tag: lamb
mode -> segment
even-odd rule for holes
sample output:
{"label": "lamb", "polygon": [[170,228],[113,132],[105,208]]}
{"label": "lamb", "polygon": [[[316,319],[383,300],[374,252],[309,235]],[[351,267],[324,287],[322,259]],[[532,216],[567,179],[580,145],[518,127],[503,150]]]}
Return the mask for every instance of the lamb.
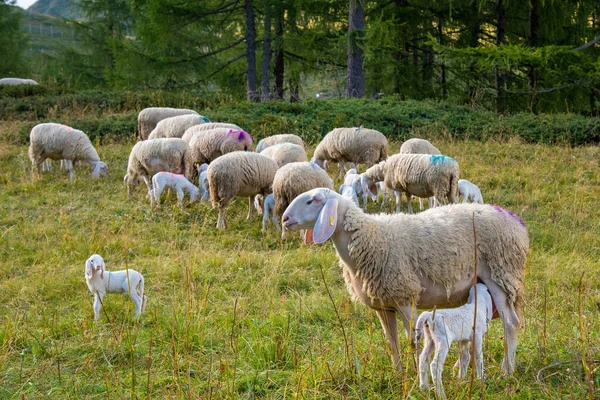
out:
{"label": "lamb", "polygon": [[274,195],[271,193],[264,198],[260,195],[255,196],[254,203],[255,208],[259,214],[263,214],[262,225],[262,232],[266,232],[266,228],[270,215],[274,226],[279,232],[281,229],[279,226],[279,220],[277,216],[273,213],[275,202]]}
{"label": "lamb", "polygon": [[[435,356],[430,365],[432,379],[439,397],[445,398],[442,380],[443,367],[450,347],[453,342],[458,342],[459,352],[459,359],[456,364],[459,368],[459,378],[465,378],[470,358],[470,349],[474,340],[476,370],[478,378],[483,378],[483,354],[482,350],[483,338],[488,329],[488,321],[491,321],[493,313],[492,300],[486,286],[480,283],[470,288],[467,304],[453,309],[441,309],[424,312],[418,318],[415,330],[415,344],[424,336],[424,347],[419,358],[419,371],[420,385],[422,389],[428,390],[429,386],[427,367],[431,360],[432,353],[435,348]],[[473,326],[474,316],[476,316],[475,331],[473,336]],[[475,306],[475,296],[478,300]]]}
{"label": "lamb", "polygon": [[138,130],[141,140],[146,140],[151,132],[155,129],[156,125],[162,120],[171,117],[188,114],[198,114],[196,111],[188,109],[183,109],[163,107],[150,107],[142,110],[138,115]]}
{"label": "lamb", "polygon": [[158,122],[155,128],[151,132],[147,139],[176,137],[181,138],[187,129],[193,126],[198,125],[205,124],[210,122],[208,118],[204,116],[195,114],[187,114],[166,118]]}
{"label": "lamb", "polygon": [[236,151],[253,151],[252,138],[246,131],[236,129],[218,128],[203,132],[192,137],[189,143],[191,150],[192,160],[194,164],[210,163],[217,158],[225,154]]}
{"label": "lamb", "polygon": [[34,126],[30,134],[30,143],[28,154],[34,168],[37,168],[38,175],[41,175],[42,166],[46,159],[61,160],[65,160],[65,165],[66,169],[69,173],[69,180],[71,181],[75,178],[74,162],[83,161],[91,165],[93,169],[92,177],[96,179],[109,173],[107,164],[101,161],[96,150],[85,133],[81,131],[62,124],[50,123],[43,123]]}
{"label": "lamb", "polygon": [[[458,188],[459,194],[463,196],[463,200],[462,203],[467,203],[468,199],[469,200],[474,203],[478,203],[482,204],[484,203],[481,192],[478,186],[475,185],[469,181],[461,178],[458,182]],[[456,196],[455,202],[458,202],[459,196]]]}
{"label": "lamb", "polygon": [[364,188],[364,179],[365,179],[363,174],[358,174],[356,168],[350,168],[346,173],[344,179],[344,184],[352,187],[356,193],[357,197],[363,197],[363,209],[366,210],[367,205],[368,195],[370,194],[373,201],[378,197]]}
{"label": "lamb", "polygon": [[381,133],[375,130],[360,127],[358,128],[337,128],[329,132],[318,145],[314,152],[313,161],[323,168],[325,161],[340,162],[340,177],[345,171],[345,163],[350,162],[356,164],[367,164],[367,166],[383,161],[387,159],[388,151],[388,145],[386,137]]}
{"label": "lamb", "polygon": [[195,125],[191,127],[186,130],[181,138],[189,143],[194,136],[200,132],[204,132],[210,130],[218,128],[224,128],[241,130],[241,128],[234,124],[228,123],[214,122],[210,122],[210,123]]}
{"label": "lamb", "polygon": [[284,228],[292,230],[314,229],[314,234],[306,233],[316,243],[322,243],[331,237],[339,258],[347,288],[352,297],[376,311],[392,350],[393,363],[397,370],[401,368],[398,346],[396,313],[400,313],[409,341],[414,337],[411,326],[417,315],[417,309],[460,305],[465,302],[473,280],[474,244],[473,223],[476,229],[478,262],[476,278],[487,286],[504,326],[506,345],[503,369],[508,374],[514,372],[520,309],[523,303],[525,267],[529,244],[528,234],[523,221],[513,213],[497,206],[474,204],[454,204],[430,209],[418,214],[371,215],[365,213],[348,200],[330,189],[318,188],[299,195],[284,212],[282,222]]}
{"label": "lamb", "polygon": [[459,174],[458,164],[453,158],[441,155],[411,154],[397,154],[388,158],[388,160],[380,163],[368,169],[365,173],[365,184],[372,193],[376,193],[375,183],[384,180],[386,189],[392,189],[396,191],[396,212],[400,212],[401,195],[406,192],[409,213],[412,213],[412,206],[410,200],[411,195],[424,198],[433,196],[444,204],[448,201],[454,204],[457,193],[457,186]]}
{"label": "lamb", "polygon": [[262,151],[260,153],[273,159],[278,165],[280,167],[292,162],[302,162],[307,161],[307,156],[305,151],[303,147],[299,145],[290,143],[279,143],[268,147]]}
{"label": "lamb", "polygon": [[227,206],[235,196],[249,197],[249,205],[248,220],[252,218],[252,197],[260,193],[265,198],[272,190],[273,179],[278,168],[276,163],[268,157],[257,153],[239,151],[229,153],[215,159],[209,166],[207,172],[211,201],[214,207],[218,206],[219,214],[217,229],[223,229],[227,227],[226,212]]}
{"label": "lamb", "polygon": [[201,200],[203,201],[207,201],[209,197],[209,187],[207,174],[208,164],[204,163],[197,167],[197,169],[199,177],[199,187],[202,194],[201,196]]}
{"label": "lamb", "polygon": [[339,189],[339,193],[344,197],[351,201],[358,207],[359,207],[358,197],[356,192],[353,187],[345,184],[342,184]]}
{"label": "lamb", "polygon": [[[404,142],[401,147],[399,153],[402,154],[425,154],[440,155],[442,154],[439,149],[438,149],[428,141],[424,139],[417,138],[413,138]],[[436,205],[435,198],[431,196],[428,200],[430,208]],[[420,208],[421,211],[424,211],[423,198],[419,198]],[[408,201],[411,202],[410,198]]]}
{"label": "lamb", "polygon": [[275,135],[261,139],[256,147],[256,152],[260,153],[267,148],[276,144],[283,143],[290,143],[298,145],[304,147],[303,140],[298,136],[294,134],[281,134]]}
{"label": "lamb", "polygon": [[0,80],[0,85],[11,85],[9,86],[16,85],[38,85],[38,84],[35,80],[31,79],[15,78],[3,78],[1,79]]}
{"label": "lamb", "polygon": [[164,189],[168,187],[173,189],[176,191],[178,198],[178,205],[181,207],[184,196],[184,190],[190,194],[190,202],[196,202],[201,190],[182,175],[165,172],[159,172],[152,177],[152,185],[153,191],[151,197],[151,205],[154,206],[159,207],[161,195]]}
{"label": "lamb", "polygon": [[[94,295],[94,320],[97,321],[100,317],[100,311],[103,299],[106,293],[128,293],[136,307],[135,318],[139,318],[140,314],[144,312],[147,298],[144,294],[144,278],[140,273],[132,269],[128,269],[114,272],[109,271],[105,271],[105,264],[103,259],[99,254],[94,254],[85,261],[85,278],[88,288]],[[109,275],[105,278],[105,273]]]}
{"label": "lamb", "polygon": [[181,139],[177,138],[161,138],[142,141],[135,144],[130,153],[127,170],[124,180],[127,185],[128,191],[128,195],[131,195],[135,186],[141,179],[145,182],[149,194],[152,193],[152,187],[149,179],[155,174],[162,171],[177,174],[183,174],[188,180],[192,172],[192,166],[191,151],[188,143]]}

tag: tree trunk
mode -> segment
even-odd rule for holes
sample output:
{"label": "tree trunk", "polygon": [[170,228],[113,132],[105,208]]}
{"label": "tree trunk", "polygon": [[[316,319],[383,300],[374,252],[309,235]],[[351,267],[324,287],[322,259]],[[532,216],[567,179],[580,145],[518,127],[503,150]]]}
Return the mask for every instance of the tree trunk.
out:
{"label": "tree trunk", "polygon": [[363,66],[364,62],[364,52],[362,48],[364,37],[365,15],[363,6],[360,0],[350,0],[349,21],[348,31],[349,35],[348,42],[347,80],[346,97],[363,97],[365,93],[365,82]]}
{"label": "tree trunk", "polygon": [[[394,0],[398,21],[400,21],[398,36],[398,45],[396,49],[393,53],[394,63],[394,87],[393,92],[396,94],[400,94],[401,90],[402,74],[402,70],[401,66],[407,55],[405,47],[407,34],[406,33],[406,28],[402,22],[401,16],[403,11],[402,9],[408,6],[407,1],[405,0]],[[402,43],[404,40],[404,46]]]}
{"label": "tree trunk", "polygon": [[[530,4],[529,21],[529,46],[534,48],[539,46],[539,0],[531,0]],[[531,92],[531,101],[530,105],[532,112],[536,113],[538,100],[537,91],[537,72],[534,65],[530,65],[528,69],[528,82]]]}
{"label": "tree trunk", "polygon": [[270,100],[270,92],[269,81],[270,69],[271,47],[271,7],[268,0],[265,3],[265,7],[263,23],[264,30],[263,49],[262,70],[261,79],[262,101],[266,102]]}
{"label": "tree trunk", "polygon": [[[441,95],[443,100],[445,100],[447,95],[446,80],[446,71],[445,62],[441,61],[440,72]],[[438,20],[438,40],[440,45],[444,45],[443,26],[443,17],[439,15]]]}
{"label": "tree trunk", "polygon": [[[497,113],[501,114],[505,113],[506,109],[505,86],[505,82],[504,71],[497,66],[496,68],[495,81],[495,85],[497,101],[496,107]],[[506,35],[506,10],[503,4],[503,0],[496,0],[496,20],[497,24],[496,35],[496,45],[500,46],[504,43]]]}
{"label": "tree trunk", "polygon": [[276,11],[275,28],[274,51],[275,55],[274,74],[274,98],[278,100],[283,100],[284,94],[284,45],[283,41],[284,27],[284,9],[283,4],[279,3]]}
{"label": "tree trunk", "polygon": [[[288,71],[288,77],[287,77],[290,94],[290,103],[300,102],[300,79],[301,75],[299,70],[296,66],[296,68],[289,68]],[[298,35],[297,16],[297,6],[293,2],[289,2],[287,11],[288,35]]]}
{"label": "tree trunk", "polygon": [[[470,13],[471,19],[470,17],[471,23],[469,27],[468,46],[473,48],[478,47],[479,43],[480,26],[481,22],[479,15],[479,8],[477,0],[473,0],[471,4]],[[475,76],[475,69],[472,63],[469,68],[469,77],[466,86],[465,90],[468,97],[470,103],[473,105],[475,101],[475,92],[474,88],[471,84],[470,79],[471,77]]]}
{"label": "tree trunk", "polygon": [[258,99],[257,89],[256,52],[256,45],[255,41],[256,37],[254,19],[253,0],[244,0],[246,23],[246,45],[247,73],[247,99],[250,101],[257,101]]}

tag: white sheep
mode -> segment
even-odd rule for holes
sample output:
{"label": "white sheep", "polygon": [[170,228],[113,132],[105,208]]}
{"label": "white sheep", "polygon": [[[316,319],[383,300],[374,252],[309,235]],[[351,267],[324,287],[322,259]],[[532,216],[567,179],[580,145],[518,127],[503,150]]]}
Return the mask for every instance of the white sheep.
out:
{"label": "white sheep", "polygon": [[[442,373],[446,358],[452,343],[458,342],[459,352],[459,358],[456,364],[459,368],[459,378],[465,377],[467,372],[471,349],[474,341],[476,370],[478,379],[483,377],[483,353],[482,349],[483,337],[488,331],[488,321],[491,321],[493,313],[492,300],[485,284],[479,283],[474,287],[470,287],[468,303],[458,308],[446,309],[440,309],[424,312],[418,318],[415,329],[415,343],[419,342],[422,337],[424,338],[424,346],[419,358],[419,371],[420,387],[425,390],[429,389],[428,370],[429,362],[431,374],[438,396],[445,397],[442,381]],[[476,315],[475,330],[473,332],[473,322]],[[435,349],[435,355],[431,363],[431,356]]]}
{"label": "white sheep", "polygon": [[322,243],[331,237],[339,258],[347,288],[353,299],[358,300],[376,311],[392,350],[393,364],[398,369],[402,368],[399,353],[396,314],[400,315],[411,343],[414,337],[412,328],[417,316],[417,309],[460,305],[466,300],[473,280],[474,225],[477,239],[477,279],[486,285],[504,325],[506,350],[502,369],[509,374],[514,371],[518,331],[520,321],[518,312],[523,304],[525,267],[529,244],[528,233],[522,220],[514,214],[497,206],[474,204],[454,204],[430,209],[418,214],[371,215],[365,213],[348,200],[330,189],[318,188],[299,195],[284,212],[282,222],[284,228],[292,230],[314,229],[312,237],[315,243]]}
{"label": "white sheep", "polygon": [[262,232],[266,232],[266,228],[270,217],[275,228],[279,231],[281,231],[279,224],[279,220],[277,216],[273,211],[275,206],[275,202],[274,195],[271,193],[264,198],[260,194],[255,196],[254,201],[254,205],[259,215],[263,214],[262,225]]}
{"label": "white sheep", "polygon": [[258,143],[256,147],[256,152],[261,153],[265,149],[276,144],[283,143],[290,143],[298,145],[304,147],[303,140],[298,136],[294,134],[277,134],[279,135],[274,135],[261,139]]}
{"label": "white sheep", "polygon": [[210,163],[207,172],[211,200],[213,207],[218,207],[219,213],[217,228],[222,229],[227,228],[226,210],[229,203],[237,196],[249,198],[249,204],[248,220],[252,219],[252,198],[259,193],[265,197],[272,192],[273,179],[278,168],[276,163],[270,158],[260,154],[252,152],[237,151],[220,156]]}
{"label": "white sheep", "polygon": [[151,177],[158,172],[168,172],[176,174],[182,174],[187,178],[191,177],[192,170],[191,151],[188,143],[181,139],[177,138],[160,138],[141,141],[135,144],[130,153],[128,162],[127,171],[124,180],[127,185],[128,195],[131,195],[135,186],[142,180],[146,184],[149,194],[152,192]]}
{"label": "white sheep", "polygon": [[193,126],[198,125],[205,124],[210,122],[208,118],[204,116],[196,114],[185,114],[172,117],[166,118],[158,122],[155,128],[151,132],[147,139],[176,137],[181,138],[187,129]]}
{"label": "white sheep", "polygon": [[[428,141],[424,139],[416,138],[411,138],[404,142],[401,146],[399,153],[402,154],[425,154],[440,155],[443,153],[432,144]],[[433,196],[428,199],[429,207],[430,208],[434,206],[439,205]],[[423,198],[419,197],[420,210],[423,211],[424,209]],[[408,201],[411,202],[410,198]]]}
{"label": "white sheep", "polygon": [[61,160],[65,160],[66,169],[69,173],[70,182],[74,179],[75,173],[73,162],[81,161],[86,162],[93,167],[92,177],[96,179],[109,173],[107,164],[101,161],[96,150],[90,141],[87,135],[81,131],[61,124],[51,123],[43,123],[34,126],[30,134],[30,143],[28,154],[34,168],[37,168],[38,175],[41,175],[42,165],[46,159]]}
{"label": "white sheep", "polygon": [[369,194],[373,201],[376,201],[377,196],[366,189],[364,182],[365,179],[363,174],[358,174],[356,168],[350,168],[346,173],[344,177],[344,184],[352,187],[358,197],[363,199],[363,209],[366,210],[368,198]]}
{"label": "white sheep", "polygon": [[194,185],[187,179],[183,175],[166,172],[159,172],[152,177],[152,188],[151,205],[159,208],[161,195],[165,188],[171,188],[177,193],[179,206],[181,206],[184,198],[184,191],[187,191],[190,195],[190,202],[196,202],[200,193],[200,189]]}
{"label": "white sheep", "polygon": [[367,167],[387,159],[388,151],[388,143],[386,137],[381,133],[375,130],[355,127],[353,128],[337,128],[329,132],[319,144],[315,150],[312,161],[316,163],[321,167],[325,167],[325,161],[337,162],[340,163],[340,177],[345,171],[347,161],[356,164],[350,168],[357,168],[356,165],[366,163]]}
{"label": "white sheep", "polygon": [[[458,188],[459,194],[463,196],[463,200],[462,203],[467,203],[468,199],[469,200],[474,203],[484,204],[481,192],[479,187],[469,181],[461,178],[458,182]],[[455,202],[458,202],[460,196],[456,196]]]}
{"label": "white sheep", "polygon": [[342,184],[339,189],[339,193],[344,197],[351,201],[358,207],[359,207],[358,197],[356,192],[353,187],[346,184]]}
{"label": "white sheep", "polygon": [[207,201],[209,198],[209,187],[207,173],[208,166],[207,162],[197,166],[198,178],[199,176],[198,182],[198,186],[201,192],[201,201]]}
{"label": "white sheep", "polygon": [[136,307],[135,316],[137,318],[144,312],[147,298],[144,294],[144,278],[140,273],[132,269],[117,271],[106,271],[103,258],[97,254],[93,254],[85,263],[85,278],[88,288],[94,295],[94,320],[97,321],[100,317],[100,311],[103,299],[106,293],[128,293]]}
{"label": "white sheep", "polygon": [[224,128],[237,130],[241,130],[241,128],[235,124],[218,122],[210,122],[210,123],[195,125],[191,127],[186,130],[181,138],[189,143],[190,143],[193,137],[201,132],[203,132],[219,128]]}
{"label": "white sheep", "polygon": [[269,146],[259,153],[264,155],[273,159],[278,165],[280,167],[292,162],[302,162],[307,161],[307,157],[305,149],[301,146],[296,144],[284,142]]}
{"label": "white sheep", "polygon": [[152,131],[160,121],[166,118],[182,115],[191,114],[198,114],[196,111],[188,109],[183,109],[163,107],[150,107],[142,110],[138,115],[138,131],[141,139],[146,140]]}
{"label": "white sheep", "polygon": [[1,79],[0,80],[0,85],[11,85],[9,86],[16,85],[38,85],[38,84],[35,80],[31,79],[15,78],[3,78]]}

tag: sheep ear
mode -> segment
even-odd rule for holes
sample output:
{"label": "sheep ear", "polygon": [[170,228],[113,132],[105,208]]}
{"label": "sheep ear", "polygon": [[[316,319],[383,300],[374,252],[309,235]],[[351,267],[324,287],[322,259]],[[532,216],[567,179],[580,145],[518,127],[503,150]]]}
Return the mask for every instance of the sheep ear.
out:
{"label": "sheep ear", "polygon": [[92,278],[93,272],[92,264],[90,259],[87,259],[85,263],[85,273],[88,278]]}
{"label": "sheep ear", "polygon": [[101,274],[101,279],[104,279],[105,266],[104,261],[102,258],[100,262]]}
{"label": "sheep ear", "polygon": [[320,212],[314,227],[313,238],[314,242],[318,244],[325,242],[326,240],[330,238],[335,230],[337,223],[337,216],[338,200],[336,196],[329,195],[326,199],[325,203]]}
{"label": "sheep ear", "polygon": [[313,243],[313,229],[309,229],[305,230],[305,237],[304,241],[306,245],[307,244]]}

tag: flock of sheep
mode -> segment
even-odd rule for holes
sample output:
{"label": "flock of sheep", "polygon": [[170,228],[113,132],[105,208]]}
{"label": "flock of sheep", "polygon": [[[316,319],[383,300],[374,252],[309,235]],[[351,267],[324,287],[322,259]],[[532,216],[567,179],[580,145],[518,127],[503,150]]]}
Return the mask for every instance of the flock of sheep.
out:
{"label": "flock of sheep", "polygon": [[[415,345],[424,337],[424,347],[419,360],[420,386],[425,389],[429,386],[427,366],[434,351],[435,355],[430,371],[438,394],[444,396],[441,375],[450,344],[456,340],[460,348],[459,374],[464,377],[473,347],[478,377],[483,375],[482,337],[487,331],[487,324],[495,315],[503,320],[506,344],[503,369],[507,374],[514,371],[520,308],[523,302],[525,262],[529,246],[528,234],[522,219],[501,207],[485,204],[477,186],[459,178],[459,164],[424,139],[410,139],[403,144],[399,153],[389,156],[387,139],[379,131],[363,128],[337,128],[328,133],[315,149],[313,158],[309,161],[301,138],[292,134],[275,135],[261,140],[253,151],[253,138],[236,124],[211,122],[193,110],[166,108],[146,108],[138,114],[138,127],[141,140],[132,147],[124,180],[129,196],[140,182],[145,183],[152,206],[158,206],[163,189],[170,188],[176,191],[180,204],[187,190],[191,201],[210,200],[219,213],[217,229],[227,228],[226,208],[235,197],[248,197],[248,220],[254,207],[263,215],[263,232],[270,218],[286,238],[286,231],[303,230],[306,243],[321,243],[331,238],[337,251],[347,288],[351,296],[376,311],[391,347],[394,366],[401,370],[398,342],[397,313],[403,322],[408,339]],[[35,126],[31,132],[29,154],[34,168],[40,174],[46,167],[46,159],[60,160],[72,180],[77,162],[90,163],[95,179],[109,172],[84,132],[61,124],[45,123]],[[106,272],[101,256],[95,254],[86,261],[86,281],[95,298],[95,319],[99,318],[100,305],[105,292],[127,292],[136,305],[136,317],[142,313],[146,303],[143,275],[133,270]],[[369,198],[377,202],[383,193],[382,207],[390,193],[396,199],[396,214],[366,214]],[[344,183],[337,193],[326,169],[334,162],[339,164]],[[422,212],[413,215],[411,197],[420,198]],[[403,192],[408,202],[408,214],[400,213]],[[422,308],[434,308],[434,312],[417,313]],[[428,199],[429,209],[424,212],[423,199]],[[358,174],[360,164],[368,168]],[[463,204],[458,204],[459,195],[463,195]]]}

